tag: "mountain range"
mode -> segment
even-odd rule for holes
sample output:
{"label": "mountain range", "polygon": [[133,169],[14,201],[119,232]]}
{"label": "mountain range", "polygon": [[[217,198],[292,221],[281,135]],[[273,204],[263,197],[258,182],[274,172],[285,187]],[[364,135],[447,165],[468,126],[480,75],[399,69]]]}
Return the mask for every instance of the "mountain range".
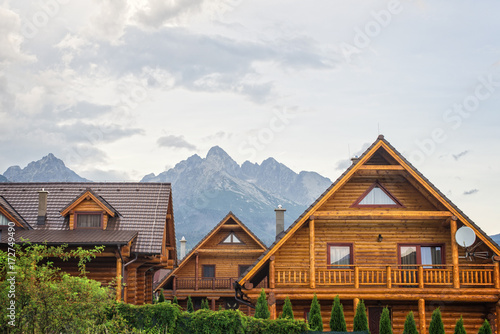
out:
{"label": "mountain range", "polygon": [[[289,225],[331,184],[330,180],[314,172],[304,172],[296,173],[286,166],[270,157],[259,164],[247,161],[240,165],[229,156],[222,148],[215,146],[209,150],[205,158],[195,155],[178,163],[172,168],[157,175],[153,173],[144,176],[141,182],[171,182],[173,191],[174,211],[176,226],[176,234],[179,239],[184,235],[188,241],[188,248],[192,247],[216,225],[230,210],[265,243],[269,245],[275,240],[275,208],[280,205],[287,209],[285,216],[285,228]],[[22,169],[18,166],[9,167],[3,176],[4,182],[83,182],[87,181],[65,166],[64,162],[50,154],[40,160],[32,162]]]}

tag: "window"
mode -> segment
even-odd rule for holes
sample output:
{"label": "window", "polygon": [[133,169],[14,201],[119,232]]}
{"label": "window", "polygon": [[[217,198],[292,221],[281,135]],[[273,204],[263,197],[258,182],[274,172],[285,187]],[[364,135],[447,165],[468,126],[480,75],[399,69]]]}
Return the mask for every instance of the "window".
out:
{"label": "window", "polygon": [[239,272],[238,270],[239,274],[238,274],[240,278],[250,266],[251,265],[239,265]]}
{"label": "window", "polygon": [[331,266],[330,269],[350,269],[349,265],[352,264],[352,244],[327,244],[327,261],[329,266]]}
{"label": "window", "polygon": [[351,207],[381,207],[379,206],[388,207],[402,207],[403,205],[382,185],[377,181],[364,192],[356,201]]}
{"label": "window", "polygon": [[102,215],[101,213],[97,214],[93,213],[75,213],[76,227],[79,228],[100,228],[102,225]]}
{"label": "window", "polygon": [[215,278],[215,265],[203,265],[202,268],[202,277],[205,278]]}
{"label": "window", "polygon": [[231,232],[222,242],[222,243],[226,244],[230,244],[241,243],[243,242],[238,238],[234,232]]}
{"label": "window", "polygon": [[435,265],[444,264],[444,249],[442,245],[399,245],[400,259],[400,263],[403,265],[423,265],[424,268],[436,268]]}
{"label": "window", "polygon": [[0,214],[0,226],[4,225],[8,225],[9,221],[9,220],[6,216],[1,213]]}

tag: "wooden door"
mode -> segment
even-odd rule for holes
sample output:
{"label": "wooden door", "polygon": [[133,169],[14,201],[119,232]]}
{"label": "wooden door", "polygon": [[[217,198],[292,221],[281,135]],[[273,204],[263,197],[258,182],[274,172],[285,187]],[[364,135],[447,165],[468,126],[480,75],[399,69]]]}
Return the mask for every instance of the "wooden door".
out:
{"label": "wooden door", "polygon": [[369,325],[370,334],[379,334],[379,325],[383,307],[368,307],[368,311]]}

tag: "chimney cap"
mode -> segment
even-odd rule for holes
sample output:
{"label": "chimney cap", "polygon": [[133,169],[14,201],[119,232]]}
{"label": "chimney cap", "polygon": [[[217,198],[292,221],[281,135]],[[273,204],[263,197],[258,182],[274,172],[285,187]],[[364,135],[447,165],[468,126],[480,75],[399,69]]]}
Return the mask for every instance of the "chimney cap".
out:
{"label": "chimney cap", "polygon": [[180,241],[183,242],[187,241],[186,240],[184,236],[183,236]]}
{"label": "chimney cap", "polygon": [[286,211],[286,209],[281,206],[283,205],[279,204],[277,208],[276,207],[275,211]]}

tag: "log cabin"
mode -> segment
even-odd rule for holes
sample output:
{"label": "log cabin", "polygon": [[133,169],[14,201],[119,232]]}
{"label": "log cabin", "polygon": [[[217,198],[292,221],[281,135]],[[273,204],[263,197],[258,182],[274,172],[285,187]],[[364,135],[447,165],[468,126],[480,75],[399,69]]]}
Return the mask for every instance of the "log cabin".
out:
{"label": "log cabin", "polygon": [[265,277],[269,280],[266,290],[272,319],[281,313],[284,300],[288,295],[292,302],[295,318],[307,318],[312,298],[316,292],[320,303],[325,330],[329,328],[329,319],[333,300],[338,294],[343,305],[348,331],[352,331],[354,312],[359,301],[364,300],[367,310],[371,334],[378,334],[378,324],[383,306],[390,309],[394,333],[402,333],[406,315],[413,310],[420,334],[427,332],[433,310],[440,307],[446,332],[452,333],[457,320],[462,314],[467,332],[476,333],[486,318],[495,332],[500,333],[500,303],[499,246],[404,158],[382,135],[377,140],[363,153],[285,232],[278,235],[275,241],[239,279],[235,286],[238,301],[255,303],[261,289],[259,285]]}
{"label": "log cabin", "polygon": [[[239,307],[239,303],[235,299],[233,284],[240,275],[247,270],[266,249],[265,245],[230,211],[181,261],[177,267],[155,288],[156,293],[162,290],[167,300],[172,300],[175,295],[180,305],[185,309],[187,305],[187,297],[191,296],[195,309],[200,308],[201,300],[207,299],[212,310],[217,310],[220,306],[226,309],[235,309]],[[247,313],[251,310],[247,307],[242,310]],[[182,248],[186,246],[181,246],[181,257],[184,256]]]}
{"label": "log cabin", "polygon": [[[176,262],[175,236],[171,185],[167,183],[92,183],[1,183],[0,188],[0,230],[4,231],[9,221],[16,225],[15,242],[45,243],[49,245],[67,245],[69,249],[75,247],[92,248],[96,246],[105,246],[104,250],[86,266],[87,276],[115,289],[117,299],[133,304],[151,303],[153,299],[153,276],[158,269],[173,269]],[[64,261],[52,259],[55,266],[73,275],[79,275],[77,261]],[[0,248],[7,245],[7,233],[1,233]]]}

